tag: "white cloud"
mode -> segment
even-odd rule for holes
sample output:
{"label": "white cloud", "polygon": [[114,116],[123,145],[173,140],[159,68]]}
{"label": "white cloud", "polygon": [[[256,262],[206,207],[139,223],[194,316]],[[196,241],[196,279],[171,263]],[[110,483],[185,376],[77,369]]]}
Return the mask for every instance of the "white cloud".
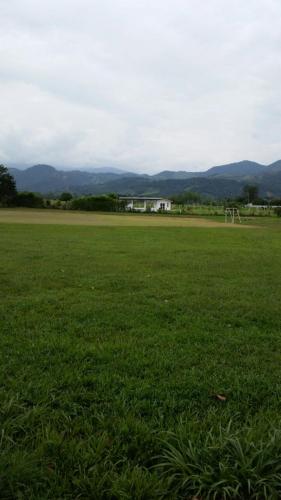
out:
{"label": "white cloud", "polygon": [[0,147],[1,161],[31,163],[39,161],[58,165],[81,166],[103,164],[117,165],[139,171],[186,168],[199,169],[215,164],[247,158],[269,163],[281,156],[280,118],[281,36],[280,24],[281,6],[279,0],[210,0],[206,3],[195,0],[82,0],[49,0],[43,3],[36,0],[0,0]]}

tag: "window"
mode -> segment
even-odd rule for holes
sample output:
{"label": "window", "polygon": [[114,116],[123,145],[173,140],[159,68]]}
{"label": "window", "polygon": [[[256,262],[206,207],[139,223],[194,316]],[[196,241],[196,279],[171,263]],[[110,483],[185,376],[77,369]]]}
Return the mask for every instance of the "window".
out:
{"label": "window", "polygon": [[165,210],[165,203],[160,203],[160,210]]}

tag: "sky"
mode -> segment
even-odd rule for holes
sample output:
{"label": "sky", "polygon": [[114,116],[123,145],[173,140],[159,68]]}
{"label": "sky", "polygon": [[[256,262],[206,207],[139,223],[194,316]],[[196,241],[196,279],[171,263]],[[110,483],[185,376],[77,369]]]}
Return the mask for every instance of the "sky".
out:
{"label": "sky", "polygon": [[66,168],[105,166],[123,167],[132,171],[151,173],[166,169],[199,171],[215,165],[247,159],[267,164],[281,158],[281,0],[35,0],[0,0],[0,163],[36,164],[45,163]]}

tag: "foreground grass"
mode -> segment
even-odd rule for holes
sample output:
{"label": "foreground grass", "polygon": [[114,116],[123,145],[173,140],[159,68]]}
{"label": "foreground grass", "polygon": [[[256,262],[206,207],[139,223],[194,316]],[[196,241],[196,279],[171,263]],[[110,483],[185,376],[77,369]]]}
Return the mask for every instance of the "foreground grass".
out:
{"label": "foreground grass", "polygon": [[[190,498],[195,495],[208,498],[279,498],[281,490],[280,468],[281,442],[280,434],[281,386],[280,358],[281,236],[279,223],[269,227],[264,223],[262,228],[236,230],[221,228],[160,228],[0,225],[0,287],[1,369],[0,378],[1,416],[0,498],[50,499],[69,498],[117,499]],[[218,393],[227,397],[223,401],[217,398]]]}

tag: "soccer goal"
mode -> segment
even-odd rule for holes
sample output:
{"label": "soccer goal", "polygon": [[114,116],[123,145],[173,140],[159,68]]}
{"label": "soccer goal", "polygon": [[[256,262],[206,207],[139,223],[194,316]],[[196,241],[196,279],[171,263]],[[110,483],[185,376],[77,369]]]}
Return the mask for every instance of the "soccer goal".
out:
{"label": "soccer goal", "polygon": [[238,209],[230,207],[225,209],[225,220],[226,224],[228,222],[234,223],[237,222],[241,223],[241,219],[240,214]]}

